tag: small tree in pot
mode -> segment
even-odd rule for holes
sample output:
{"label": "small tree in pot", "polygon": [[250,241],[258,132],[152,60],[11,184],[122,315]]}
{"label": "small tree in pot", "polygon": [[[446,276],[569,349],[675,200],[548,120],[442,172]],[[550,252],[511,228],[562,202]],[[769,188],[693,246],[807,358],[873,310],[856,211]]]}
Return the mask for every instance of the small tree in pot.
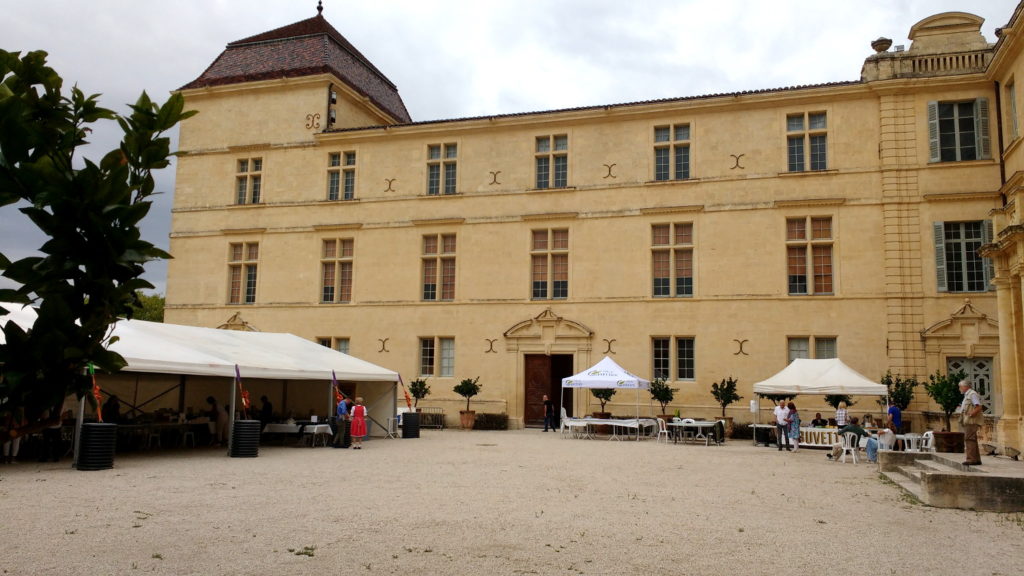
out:
{"label": "small tree in pot", "polygon": [[461,396],[465,397],[467,401],[466,410],[460,412],[460,416],[461,424],[464,429],[472,429],[475,422],[475,412],[470,410],[470,401],[473,396],[479,394],[481,387],[478,383],[479,376],[473,379],[464,379],[457,385],[453,389],[454,392]]}
{"label": "small tree in pot", "polygon": [[934,374],[929,376],[929,382],[924,384],[925,389],[929,396],[939,405],[944,414],[945,428],[942,432],[934,432],[936,452],[963,452],[964,436],[962,432],[953,432],[951,428],[951,416],[961,404],[963,397],[958,388],[958,383],[966,377],[966,373],[959,371],[944,376],[938,371]]}
{"label": "small tree in pot", "polygon": [[661,407],[661,417],[667,422],[672,418],[667,413],[667,405],[671,403],[674,399],[674,393],[678,389],[674,389],[669,386],[664,378],[656,378],[650,384],[649,392],[653,400],[659,403]]}
{"label": "small tree in pot", "polygon": [[727,406],[743,398],[736,391],[738,381],[730,376],[717,383],[713,383],[711,392],[717,403],[721,406],[722,412],[721,411],[722,419],[726,421],[726,432],[727,436],[732,437],[733,427],[732,417],[726,417],[725,413]]}
{"label": "small tree in pot", "polygon": [[[888,393],[888,401],[899,408],[901,412],[907,410],[914,395],[914,389],[921,383],[914,377],[905,378],[899,375],[892,375],[891,371],[887,371],[886,375],[881,379],[881,383],[887,387]],[[904,421],[904,428],[909,427],[909,422]]]}
{"label": "small tree in pot", "polygon": [[418,401],[425,398],[426,396],[430,394],[430,388],[425,379],[416,379],[411,381],[408,387],[410,394],[414,397],[414,401],[413,405],[414,409],[418,407]]}
{"label": "small tree in pot", "polygon": [[610,414],[604,410],[606,405],[616,393],[616,389],[612,388],[591,388],[591,394],[600,402],[600,412],[593,414],[597,417],[605,418],[610,417]]}

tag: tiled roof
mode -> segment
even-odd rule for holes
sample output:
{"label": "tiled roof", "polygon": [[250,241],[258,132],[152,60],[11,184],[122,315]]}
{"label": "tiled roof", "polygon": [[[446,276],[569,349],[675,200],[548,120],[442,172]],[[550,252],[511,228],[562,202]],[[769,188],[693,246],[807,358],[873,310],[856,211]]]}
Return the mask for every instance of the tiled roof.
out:
{"label": "tiled roof", "polygon": [[[864,84],[864,82],[859,81],[839,81],[815,84],[763,89],[758,89],[725,93],[717,93],[702,95],[675,97],[600,105],[594,105],[548,110],[530,111],[468,117],[441,119],[412,122],[391,126],[415,126],[435,124],[446,124],[491,119],[496,119],[546,115],[572,112],[635,107],[655,104],[681,102],[727,97],[786,92],[834,87],[852,86]],[[327,132],[350,132],[376,129],[378,126],[363,126],[365,127],[336,128]]]}
{"label": "tiled roof", "polygon": [[397,123],[410,123],[411,119],[395,85],[319,14],[312,18],[230,43],[215,61],[195,80],[180,89],[190,89],[279,78],[298,77],[326,73],[333,74],[392,116]]}

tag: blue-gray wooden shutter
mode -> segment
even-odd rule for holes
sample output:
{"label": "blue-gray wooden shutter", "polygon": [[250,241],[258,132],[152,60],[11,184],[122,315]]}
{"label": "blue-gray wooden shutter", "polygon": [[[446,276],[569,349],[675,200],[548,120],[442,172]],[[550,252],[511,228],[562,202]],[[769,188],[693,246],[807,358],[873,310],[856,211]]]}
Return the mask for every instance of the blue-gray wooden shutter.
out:
{"label": "blue-gray wooden shutter", "polygon": [[976,148],[979,159],[988,159],[992,156],[989,132],[989,107],[987,98],[980,98],[974,101]]}
{"label": "blue-gray wooden shutter", "polygon": [[927,105],[928,137],[929,145],[929,162],[940,162],[938,110],[938,102],[934,101],[930,101]]}
{"label": "blue-gray wooden shutter", "polygon": [[[994,268],[994,260],[991,258],[983,257],[983,262],[984,278],[986,290],[991,291],[995,289],[992,281],[995,275]],[[982,230],[982,241],[983,245],[988,244],[993,242],[994,235],[993,224],[992,220],[984,220]]]}
{"label": "blue-gray wooden shutter", "polygon": [[947,292],[946,265],[944,247],[944,222],[933,222],[933,232],[935,252],[935,259],[937,286],[938,292]]}

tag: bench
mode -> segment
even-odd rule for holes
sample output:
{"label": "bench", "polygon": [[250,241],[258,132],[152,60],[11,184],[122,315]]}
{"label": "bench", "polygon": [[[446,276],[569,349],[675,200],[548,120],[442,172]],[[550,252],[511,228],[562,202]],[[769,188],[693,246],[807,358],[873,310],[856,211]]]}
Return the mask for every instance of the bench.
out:
{"label": "bench", "polygon": [[443,430],[445,422],[445,416],[442,408],[430,407],[425,407],[423,408],[418,408],[420,415],[420,427],[431,427]]}

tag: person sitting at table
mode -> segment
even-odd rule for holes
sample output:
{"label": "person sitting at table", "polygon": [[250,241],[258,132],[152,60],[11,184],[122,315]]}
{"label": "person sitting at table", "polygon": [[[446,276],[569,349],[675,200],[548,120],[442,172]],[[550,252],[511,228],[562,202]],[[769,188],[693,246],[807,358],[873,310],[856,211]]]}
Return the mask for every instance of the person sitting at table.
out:
{"label": "person sitting at table", "polygon": [[121,418],[120,415],[120,402],[117,395],[110,395],[107,401],[102,406],[102,413],[104,422],[111,423],[119,423]]}
{"label": "person sitting at table", "polygon": [[262,404],[260,411],[259,419],[261,422],[261,429],[273,420],[273,407],[267,396],[263,395],[260,399]]}
{"label": "person sitting at table", "polygon": [[865,428],[872,428],[876,427],[872,414],[866,413],[862,420],[862,426]]}
{"label": "person sitting at table", "polygon": [[812,427],[825,427],[828,425],[828,421],[822,417],[821,413],[816,413],[814,419],[812,419],[811,424]]}
{"label": "person sitting at table", "polygon": [[867,437],[866,450],[868,461],[873,463],[877,461],[877,455],[878,443],[877,438],[872,435],[861,427],[857,418],[853,417],[848,425],[843,427],[838,430],[840,440],[832,445],[832,450],[830,454],[827,454],[827,458],[834,461],[842,454],[843,448],[843,440],[845,433],[850,432],[856,434],[858,447],[861,438]]}

